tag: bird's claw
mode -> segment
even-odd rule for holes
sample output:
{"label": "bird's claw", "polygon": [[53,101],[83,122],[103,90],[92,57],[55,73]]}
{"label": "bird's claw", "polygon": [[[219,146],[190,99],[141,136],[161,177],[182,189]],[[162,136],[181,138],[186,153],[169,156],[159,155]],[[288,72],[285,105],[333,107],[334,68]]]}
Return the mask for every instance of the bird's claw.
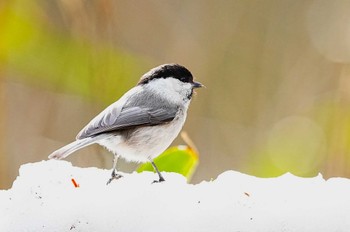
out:
{"label": "bird's claw", "polygon": [[154,180],[152,183],[152,184],[156,183],[160,183],[165,181],[165,180],[162,176],[158,179],[160,180]]}
{"label": "bird's claw", "polygon": [[113,171],[111,178],[107,181],[106,185],[109,185],[114,179],[117,180],[121,178],[122,176],[123,178],[123,176],[119,174],[115,174]]}

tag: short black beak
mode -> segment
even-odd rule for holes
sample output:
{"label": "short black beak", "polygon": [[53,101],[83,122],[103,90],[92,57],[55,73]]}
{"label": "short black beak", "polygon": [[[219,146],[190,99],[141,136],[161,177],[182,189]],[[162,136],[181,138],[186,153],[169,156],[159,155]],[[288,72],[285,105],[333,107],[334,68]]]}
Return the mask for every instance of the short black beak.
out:
{"label": "short black beak", "polygon": [[198,82],[193,82],[192,84],[193,88],[199,88],[204,87],[204,85]]}

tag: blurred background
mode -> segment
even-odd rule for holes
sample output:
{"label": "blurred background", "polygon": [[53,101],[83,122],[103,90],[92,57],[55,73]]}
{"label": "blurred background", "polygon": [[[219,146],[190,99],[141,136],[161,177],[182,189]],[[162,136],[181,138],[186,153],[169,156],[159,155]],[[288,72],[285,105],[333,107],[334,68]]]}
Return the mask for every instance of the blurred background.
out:
{"label": "blurred background", "polygon": [[[290,172],[295,175],[309,177],[320,173],[327,178],[334,176],[350,177],[350,1],[346,0],[249,0],[192,0],[147,0],[143,1],[129,0],[39,0],[27,1],[1,0],[0,5],[0,188],[9,188],[18,174],[18,169],[21,164],[43,160],[54,150],[72,141],[83,126],[98,113],[136,84],[141,75],[151,68],[164,63],[179,63],[191,70],[197,80],[205,84],[208,88],[198,90],[189,110],[188,119],[184,128],[197,146],[200,153],[200,162],[191,182],[196,183],[214,178],[223,171],[231,169],[261,177],[271,177]],[[112,168],[112,154],[95,144],[80,151],[67,159],[77,166],[86,167]],[[119,170],[127,172],[133,171],[137,165],[121,162]],[[173,145],[184,144],[179,137]]]}

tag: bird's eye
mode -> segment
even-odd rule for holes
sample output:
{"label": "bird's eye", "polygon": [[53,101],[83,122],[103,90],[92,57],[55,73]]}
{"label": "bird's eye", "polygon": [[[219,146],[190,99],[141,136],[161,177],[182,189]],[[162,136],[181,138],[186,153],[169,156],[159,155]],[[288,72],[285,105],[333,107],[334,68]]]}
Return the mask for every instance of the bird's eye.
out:
{"label": "bird's eye", "polygon": [[183,82],[187,82],[186,77],[182,77],[179,79]]}

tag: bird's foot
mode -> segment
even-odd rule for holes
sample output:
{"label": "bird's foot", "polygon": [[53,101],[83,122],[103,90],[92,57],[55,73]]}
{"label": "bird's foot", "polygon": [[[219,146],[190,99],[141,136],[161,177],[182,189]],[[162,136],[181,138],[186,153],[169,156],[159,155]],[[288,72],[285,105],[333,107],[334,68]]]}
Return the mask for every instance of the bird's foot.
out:
{"label": "bird's foot", "polygon": [[111,177],[106,184],[109,185],[114,179],[117,180],[121,178],[122,177],[124,177],[122,175],[118,174],[117,175],[114,171],[111,176]]}
{"label": "bird's foot", "polygon": [[165,181],[165,180],[161,175],[159,179],[160,180],[155,180],[151,183],[153,184],[156,183],[160,183]]}

